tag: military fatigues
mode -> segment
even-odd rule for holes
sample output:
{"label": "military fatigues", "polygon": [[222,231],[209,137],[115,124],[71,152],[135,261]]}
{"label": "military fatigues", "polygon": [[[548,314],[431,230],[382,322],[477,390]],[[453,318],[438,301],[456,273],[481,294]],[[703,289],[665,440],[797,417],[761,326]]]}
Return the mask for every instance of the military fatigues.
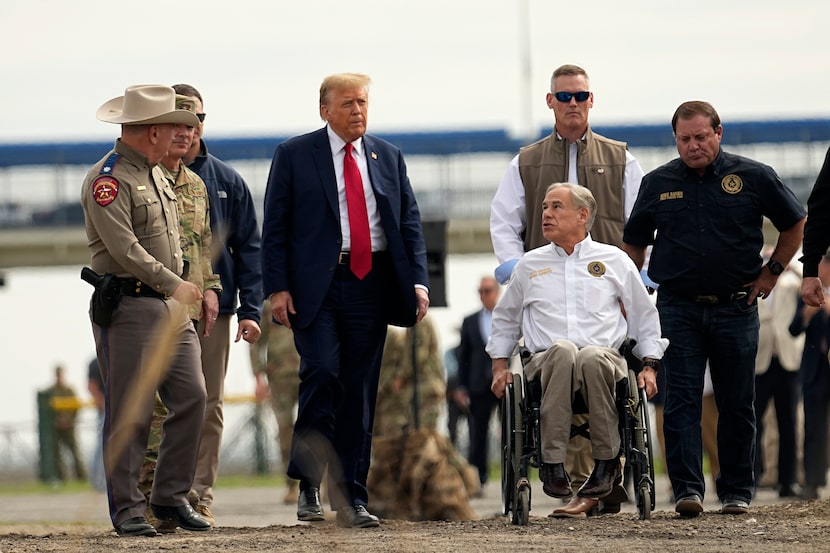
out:
{"label": "military fatigues", "polygon": [[[437,432],[437,422],[446,400],[446,386],[437,335],[431,320],[428,316],[412,328],[402,331],[390,326],[385,342],[377,398],[377,406],[373,437],[373,458],[367,483],[372,497],[372,508],[386,517],[413,520],[473,520],[475,516],[468,502],[469,495],[479,491],[477,471],[463,459],[446,436]],[[419,428],[415,427],[413,404],[413,330],[416,338],[414,355],[417,362]]]}
{"label": "military fatigues", "polygon": [[[204,412],[206,393],[201,370],[198,338],[191,322],[174,299],[169,298],[181,283],[182,262],[175,195],[158,168],[150,165],[146,157],[118,140],[114,149],[89,171],[83,185],[81,199],[84,210],[92,270],[99,274],[112,273],[121,279],[122,298],[113,313],[110,326],[103,328],[93,323],[93,332],[105,387],[106,408],[103,435],[110,513],[114,527],[145,514],[145,499],[137,485],[147,443],[156,385],[141,379],[148,369],[144,364],[155,350],[158,338],[155,334],[159,325],[170,325],[176,334],[166,374],[158,384],[159,395],[171,411],[166,420],[152,496],[153,503],[162,506],[183,506],[193,477]],[[137,388],[149,390],[145,397],[134,398]],[[138,404],[134,414],[125,411],[132,402]],[[180,320],[170,320],[174,314],[180,314]],[[110,450],[120,444],[118,451]]]}
{"label": "military fatigues", "polygon": [[[271,405],[278,424],[278,443],[280,452],[281,472],[286,474],[290,456],[291,442],[294,424],[294,412],[298,399],[300,358],[294,345],[293,332],[284,326],[273,323],[269,301],[263,303],[262,332],[259,340],[250,345],[250,359],[254,375],[264,373],[269,385]],[[298,481],[291,480],[289,486],[294,487]]]}
{"label": "military fatigues", "polygon": [[[77,412],[77,407],[69,408],[54,409],[54,426],[55,432],[54,453],[56,470],[58,479],[62,481],[67,480],[67,474],[61,453],[61,444],[68,450],[72,458],[76,478],[80,480],[86,480],[87,476],[85,467],[80,457],[75,433]],[[64,384],[56,384],[47,391],[51,399],[78,399],[72,388]]]}
{"label": "military fatigues", "polygon": [[[390,328],[385,343],[379,382],[374,436],[399,435],[405,427],[414,429],[413,406],[413,378],[412,363],[413,357],[412,330],[401,331],[395,328]],[[429,318],[414,326],[416,337],[415,354],[418,365],[418,401],[420,426],[434,430],[444,405],[446,386],[442,359],[438,351],[437,335]]]}
{"label": "military fatigues", "polygon": [[[179,224],[180,244],[184,261],[187,268],[186,280],[195,284],[202,290],[214,289],[219,295],[222,290],[219,275],[214,273],[210,257],[211,234],[209,215],[209,202],[205,185],[201,178],[182,163],[177,176],[162,166],[158,166],[173,188],[176,196]],[[157,394],[154,408],[149,440],[140,478],[139,487],[148,498],[152,487],[161,437],[162,424],[167,414],[167,410]],[[189,318],[198,322],[202,315],[202,300],[188,307]]]}

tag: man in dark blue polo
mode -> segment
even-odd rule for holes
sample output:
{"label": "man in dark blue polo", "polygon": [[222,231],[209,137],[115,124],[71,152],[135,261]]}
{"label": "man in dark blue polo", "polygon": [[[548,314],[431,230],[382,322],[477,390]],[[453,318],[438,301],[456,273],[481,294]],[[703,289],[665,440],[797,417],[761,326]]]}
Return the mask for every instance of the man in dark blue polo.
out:
{"label": "man in dark blue polo", "polygon": [[[754,363],[758,345],[759,323],[756,300],[766,298],[801,243],[806,213],[800,203],[769,166],[723,151],[720,146],[723,131],[717,111],[707,102],[693,101],[681,104],[671,119],[679,157],[646,175],[624,233],[624,248],[641,268],[648,244],[653,243],[648,276],[659,285],[657,304],[665,337],[671,341],[665,356],[667,388],[664,425],[667,469],[677,501],[675,509],[681,516],[696,516],[701,512],[704,489],[700,419],[705,366],[708,358],[719,413],[718,442],[720,470],[715,483],[724,514],[746,514],[755,489],[753,465],[755,456]],[[762,266],[763,219],[766,215],[780,233],[769,263]]]}

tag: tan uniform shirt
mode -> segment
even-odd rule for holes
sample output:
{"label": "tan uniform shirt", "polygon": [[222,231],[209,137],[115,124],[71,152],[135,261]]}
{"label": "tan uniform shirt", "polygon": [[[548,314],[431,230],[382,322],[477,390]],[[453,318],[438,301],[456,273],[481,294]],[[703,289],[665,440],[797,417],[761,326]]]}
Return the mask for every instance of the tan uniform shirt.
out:
{"label": "tan uniform shirt", "polygon": [[[121,278],[137,278],[158,292],[171,295],[182,282],[183,259],[180,244],[178,216],[175,195],[158,166],[152,166],[145,156],[118,140],[114,149],[92,167],[85,179],[82,189],[81,202],[85,213],[86,229],[91,256],[91,267],[98,274],[112,273]],[[113,153],[120,155],[114,165],[107,163]],[[102,173],[105,163],[110,170]]]}

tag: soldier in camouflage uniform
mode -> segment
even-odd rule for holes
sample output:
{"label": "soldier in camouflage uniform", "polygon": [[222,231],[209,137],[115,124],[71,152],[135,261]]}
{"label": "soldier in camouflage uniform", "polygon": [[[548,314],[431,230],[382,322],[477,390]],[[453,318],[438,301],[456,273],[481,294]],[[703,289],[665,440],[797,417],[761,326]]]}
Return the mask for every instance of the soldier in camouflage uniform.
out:
{"label": "soldier in camouflage uniform", "polygon": [[[54,427],[55,431],[54,454],[57,477],[61,481],[67,480],[67,473],[62,454],[62,449],[65,448],[71,456],[74,468],[74,474],[78,480],[86,480],[87,476],[85,467],[80,457],[75,431],[76,427],[77,406],[54,409]],[[63,366],[59,365],[55,368],[55,384],[46,391],[51,399],[78,400],[75,391],[65,382]]]}
{"label": "soldier in camouflage uniform", "polygon": [[[256,398],[260,401],[270,398],[270,402],[278,423],[278,444],[280,453],[281,473],[286,475],[290,456],[290,451],[294,425],[294,412],[298,399],[300,359],[294,345],[293,332],[284,326],[273,323],[269,300],[263,303],[261,337],[257,342],[250,344],[250,354],[251,366],[256,378]],[[299,491],[299,481],[287,478],[287,492],[283,499],[284,504],[293,504],[297,502]]]}
{"label": "soldier in camouflage uniform", "polygon": [[[446,387],[442,357],[439,351],[438,336],[428,314],[422,321],[405,331],[391,326],[388,331],[381,366],[373,440],[374,453],[368,481],[373,510],[386,517],[413,520],[468,520],[476,518],[467,498],[478,490],[477,473],[455,449],[447,437],[437,431],[437,422],[445,403]],[[415,337],[414,356],[417,363],[418,425],[415,425],[413,398],[413,333]]]}
{"label": "soldier in camouflage uniform", "polygon": [[[194,135],[194,127],[188,127],[186,131],[177,132],[170,150],[160,163],[160,167],[175,193],[179,222],[180,244],[185,265],[184,278],[198,286],[203,292],[203,299],[188,306],[188,313],[194,324],[206,316],[206,336],[211,330],[218,311],[218,299],[222,289],[219,276],[213,272],[210,256],[210,249],[212,236],[209,221],[209,202],[206,186],[200,177],[182,163],[181,159],[188,150]],[[139,488],[148,499],[152,488],[161,437],[162,424],[168,413],[157,392],[146,453],[139,479]],[[164,521],[156,521],[148,507],[146,517],[160,532],[173,532],[176,526]],[[189,97],[177,95],[177,109],[195,110],[195,105]],[[195,509],[213,526],[214,520],[210,511],[197,505]]]}

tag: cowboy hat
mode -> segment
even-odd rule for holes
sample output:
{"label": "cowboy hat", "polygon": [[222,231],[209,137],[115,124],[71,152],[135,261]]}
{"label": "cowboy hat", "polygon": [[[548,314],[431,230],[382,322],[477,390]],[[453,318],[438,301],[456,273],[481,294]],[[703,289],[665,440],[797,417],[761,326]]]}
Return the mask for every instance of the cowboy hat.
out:
{"label": "cowboy hat", "polygon": [[200,125],[196,114],[188,110],[176,109],[176,93],[172,87],[161,85],[135,85],[127,88],[124,95],[110,100],[104,104],[98,109],[96,117],[104,122],[128,125],[144,125],[169,123],[176,124],[183,124],[194,127]]}

